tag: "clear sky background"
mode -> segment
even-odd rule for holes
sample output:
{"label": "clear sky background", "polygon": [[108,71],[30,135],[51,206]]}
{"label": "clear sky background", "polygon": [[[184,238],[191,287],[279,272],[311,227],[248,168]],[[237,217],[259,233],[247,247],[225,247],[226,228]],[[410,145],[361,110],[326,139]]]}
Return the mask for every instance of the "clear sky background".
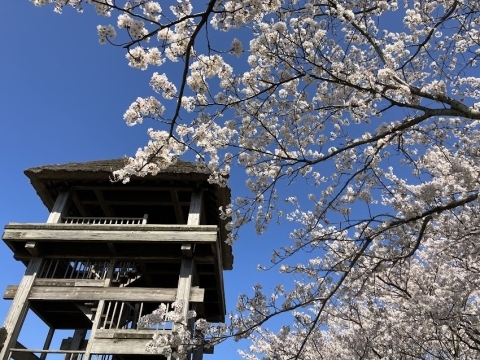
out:
{"label": "clear sky background", "polygon": [[[152,123],[133,128],[126,126],[122,118],[124,111],[136,97],[150,95],[149,81],[152,71],[142,72],[128,67],[123,49],[98,44],[96,25],[107,21],[89,12],[78,14],[70,8],[61,15],[53,13],[53,7],[37,8],[27,0],[3,0],[2,5],[2,19],[0,29],[3,39],[0,52],[0,102],[1,106],[0,137],[1,170],[0,203],[0,224],[11,222],[45,222],[49,214],[22,172],[27,168],[41,165],[115,158],[131,155],[147,141],[146,130]],[[285,228],[276,228],[260,238],[251,228],[243,231],[239,240],[234,247],[234,270],[225,273],[227,309],[234,310],[238,293],[251,293],[252,285],[258,282],[266,283],[265,289],[273,288],[278,282],[277,271],[261,274],[255,270],[257,263],[268,264],[273,246],[271,241],[289,237]],[[17,263],[4,243],[0,241],[0,292],[9,284],[18,284],[25,269],[21,263]],[[238,359],[235,349],[249,346],[244,342],[239,344],[229,341],[217,347],[214,355],[207,355],[206,359]],[[40,346],[31,344],[45,341],[36,328],[21,335],[25,346]],[[0,323],[4,320],[11,301],[0,300]],[[246,179],[235,175],[231,184],[235,195]]]}

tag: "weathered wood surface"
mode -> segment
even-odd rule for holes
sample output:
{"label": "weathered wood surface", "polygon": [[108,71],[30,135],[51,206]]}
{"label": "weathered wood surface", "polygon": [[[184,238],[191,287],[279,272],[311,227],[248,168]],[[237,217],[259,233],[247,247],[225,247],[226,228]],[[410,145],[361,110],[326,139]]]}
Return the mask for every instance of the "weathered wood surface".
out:
{"label": "weathered wood surface", "polygon": [[3,239],[7,241],[74,241],[97,242],[111,241],[114,242],[128,242],[137,241],[141,242],[192,243],[213,243],[217,241],[217,227],[208,225],[202,226],[172,226],[146,225],[81,225],[59,224],[25,224],[9,223],[5,228]]}
{"label": "weathered wood surface", "polygon": [[83,279],[43,279],[37,278],[34,282],[34,286],[65,286],[88,287],[104,287],[105,283],[105,280]]}
{"label": "weathered wood surface", "polygon": [[9,349],[13,347],[16,344],[18,335],[25,319],[29,305],[28,299],[29,293],[33,285],[34,281],[42,263],[42,258],[33,258],[29,263],[24,276],[17,290],[10,308],[4,323],[4,326],[6,330],[6,336],[3,347],[0,351],[0,360],[9,360]]}
{"label": "weathered wood surface", "polygon": [[63,215],[65,215],[66,212],[68,207],[69,199],[69,191],[63,191],[58,194],[51,212],[47,220],[47,223],[60,223]]}
{"label": "weathered wood surface", "polygon": [[144,338],[136,339],[108,339],[97,338],[90,340],[91,344],[91,349],[90,354],[136,354],[145,355],[145,347],[148,340]]}
{"label": "weathered wood surface", "polygon": [[[145,355],[145,346],[147,341],[152,338],[155,331],[147,330],[143,330],[144,334],[139,331],[131,331],[130,334],[120,333],[116,336],[110,333],[106,332],[107,330],[98,329],[98,336],[94,339],[90,340],[92,344],[91,351],[92,354],[134,354]],[[204,349],[204,353],[209,354],[213,354],[214,350],[214,346]],[[138,337],[134,339],[135,333],[139,333]],[[122,338],[122,336],[130,336],[126,337]]]}
{"label": "weathered wood surface", "polygon": [[203,202],[203,193],[201,190],[197,190],[192,193],[188,216],[187,225],[193,226],[197,226],[200,225],[201,221],[201,217]]}
{"label": "weathered wood surface", "polygon": [[5,225],[5,229],[14,230],[21,230],[25,229],[30,230],[73,230],[77,231],[82,230],[112,230],[148,232],[148,231],[165,232],[169,231],[178,232],[216,232],[219,228],[215,225],[200,225],[202,226],[180,224],[176,225],[166,224],[167,225],[157,224],[149,224],[141,225],[143,224],[131,225],[118,225],[114,224],[102,225],[89,224],[85,225],[81,224],[67,224],[61,223],[57,224],[41,223],[21,223],[11,222]]}
{"label": "weathered wood surface", "polygon": [[132,329],[98,329],[95,335],[95,339],[152,339],[153,335],[157,333],[168,333],[172,330],[154,330],[144,329],[140,330]]}
{"label": "weathered wood surface", "polygon": [[[97,301],[99,300],[143,302],[171,302],[175,301],[177,293],[177,289],[173,288],[165,288],[161,289],[155,288],[116,288],[82,287],[78,288],[69,286],[33,286],[28,297],[29,300],[51,300],[74,301]],[[192,287],[190,293],[189,302],[203,302],[205,290],[197,287]],[[13,299],[19,287],[14,285],[8,285],[4,295],[4,299]]]}
{"label": "weathered wood surface", "polygon": [[[105,305],[106,301],[102,299],[97,303],[97,309],[92,326],[89,340],[86,347],[85,353],[83,358],[88,360],[91,359],[93,340],[95,337],[96,333],[99,329],[102,319]],[[112,280],[115,267],[115,260],[111,260],[105,282],[105,286],[108,287],[111,285]]]}
{"label": "weathered wood surface", "polygon": [[36,242],[32,241],[30,241],[25,244],[25,248],[33,257],[37,257],[41,256],[39,249]]}

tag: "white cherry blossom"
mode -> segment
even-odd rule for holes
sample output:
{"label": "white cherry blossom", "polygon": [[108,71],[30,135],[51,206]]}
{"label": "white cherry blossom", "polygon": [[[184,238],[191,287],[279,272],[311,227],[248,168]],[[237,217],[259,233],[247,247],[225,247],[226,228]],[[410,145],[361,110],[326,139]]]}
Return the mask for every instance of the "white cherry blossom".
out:
{"label": "white cherry blossom", "polygon": [[[235,190],[231,206],[219,210],[221,219],[228,219],[229,244],[237,240],[238,228],[251,223],[260,235],[275,221],[293,229],[286,240],[272,239],[272,264],[258,267],[277,269],[293,282],[277,286],[270,292],[255,284],[251,294],[240,295],[237,306],[227,324],[215,325],[198,318],[194,329],[185,328],[170,337],[157,336],[148,344],[148,351],[181,357],[175,350],[180,342],[189,350],[205,339],[212,345],[231,336],[237,339],[250,338],[250,347],[241,353],[246,359],[480,359],[480,263],[478,194],[480,189],[480,78],[477,67],[480,54],[480,7],[477,1],[442,0],[406,1],[323,0],[211,0],[205,3],[185,0],[160,2],[132,0],[123,7],[111,0],[32,0],[36,7],[51,4],[58,13],[70,5],[78,9],[92,5],[108,24],[97,27],[100,42],[123,46],[129,67],[151,72],[152,97],[138,97],[123,115],[129,126],[152,118],[158,128],[147,130],[151,140],[125,161],[125,167],[114,173],[114,180],[126,182],[132,177],[158,173],[188,151],[195,152],[198,162],[208,166],[211,182],[225,187],[232,167],[242,168],[246,176],[246,191]],[[287,319],[278,331],[268,330],[273,318]],[[165,308],[146,320],[165,322]],[[168,62],[177,71],[160,73],[157,68]]]}

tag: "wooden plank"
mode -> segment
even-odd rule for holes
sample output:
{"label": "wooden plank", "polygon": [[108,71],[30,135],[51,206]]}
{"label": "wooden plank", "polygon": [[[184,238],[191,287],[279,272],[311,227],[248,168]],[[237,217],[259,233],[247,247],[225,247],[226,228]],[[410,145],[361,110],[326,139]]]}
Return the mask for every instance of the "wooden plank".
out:
{"label": "wooden plank", "polygon": [[[74,252],[70,253],[63,253],[49,254],[49,259],[65,259],[69,260],[73,258],[77,260],[83,260],[87,261],[92,259],[94,255],[96,260],[112,260],[136,262],[151,262],[155,261],[169,263],[178,263],[179,259],[176,254],[161,254],[133,255],[129,256],[123,255],[115,255],[103,253],[101,254],[97,253],[93,255],[91,254],[78,254],[78,252]],[[212,256],[195,256],[195,262],[199,264],[214,264],[214,260]],[[14,259],[18,261],[30,261],[31,256],[24,254],[15,254]]]}
{"label": "wooden plank", "polygon": [[[175,301],[177,293],[177,289],[173,288],[118,288],[110,287],[106,288],[90,287],[83,287],[77,288],[69,286],[57,286],[53,287],[43,286],[33,286],[27,299],[31,300],[87,301],[97,301],[101,300],[143,302],[171,302]],[[190,292],[187,300],[193,302],[203,302],[205,290],[197,287],[193,287]],[[12,299],[18,291],[14,286],[8,286],[3,299]]]}
{"label": "wooden plank", "polygon": [[152,330],[144,329],[140,330],[134,329],[98,329],[95,335],[96,340],[100,338],[107,339],[152,339],[153,335],[157,333],[171,333],[171,330]]}
{"label": "wooden plank", "polygon": [[55,201],[54,205],[50,214],[47,220],[47,223],[61,223],[62,218],[65,214],[67,210],[69,201],[69,191],[61,191],[58,195]]}
{"label": "wooden plank", "polygon": [[88,287],[104,287],[105,283],[105,280],[81,279],[40,279],[36,278],[34,282],[34,286],[65,286]]}
{"label": "wooden plank", "polygon": [[184,231],[149,231],[148,229],[139,231],[117,230],[68,230],[58,229],[52,230],[34,229],[12,230],[6,228],[2,239],[12,241],[67,241],[102,242],[157,242],[174,243],[178,242],[183,243],[189,242],[198,243],[215,243],[217,236],[217,232],[197,231],[188,232]]}
{"label": "wooden plank", "polygon": [[215,225],[209,225],[193,226],[182,224],[171,225],[149,224],[124,225],[122,224],[117,225],[113,224],[112,225],[76,224],[65,224],[61,223],[57,224],[39,223],[18,223],[12,222],[5,225],[5,230],[73,230],[77,231],[84,230],[103,230],[136,231],[143,232],[141,231],[150,232],[148,231],[165,232],[171,231],[178,232],[207,232],[218,231],[218,227]]}
{"label": "wooden plank", "polygon": [[18,290],[19,285],[7,285],[7,287],[4,293],[3,298],[5,300],[13,300]]}
{"label": "wooden plank", "polygon": [[114,339],[95,338],[88,341],[92,344],[90,350],[90,354],[123,354],[127,355],[129,354],[136,355],[145,355],[145,347],[148,340],[144,338],[138,339]]}
{"label": "wooden plank", "polygon": [[4,345],[0,351],[0,360],[8,360],[10,348],[11,348],[16,344],[18,335],[25,319],[29,305],[28,299],[29,293],[32,288],[37,273],[40,269],[42,262],[42,258],[32,258],[29,263],[24,276],[15,294],[14,300],[10,308],[4,323],[4,325],[7,334],[4,343]]}

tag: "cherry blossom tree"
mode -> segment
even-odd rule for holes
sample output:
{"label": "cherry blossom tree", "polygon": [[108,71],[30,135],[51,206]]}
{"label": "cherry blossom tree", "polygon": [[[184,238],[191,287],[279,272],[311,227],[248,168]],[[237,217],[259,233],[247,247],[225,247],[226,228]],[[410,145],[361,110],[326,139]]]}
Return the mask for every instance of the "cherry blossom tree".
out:
{"label": "cherry blossom tree", "polygon": [[[70,5],[80,11],[91,5],[105,20],[97,29],[100,43],[124,47],[127,65],[151,73],[152,96],[134,100],[123,117],[130,126],[152,118],[149,143],[126,161],[124,169],[115,173],[116,180],[128,181],[131,175],[155,174],[189,151],[211,170],[210,182],[226,186],[231,165],[245,169],[249,194],[235,198],[230,207],[221,210],[221,217],[230,218],[231,242],[236,240],[238,228],[252,222],[260,235],[272,221],[294,223],[289,245],[273,249],[272,266],[287,274],[295,274],[296,281],[267,294],[257,284],[252,295],[240,295],[235,314],[225,326],[215,327],[198,320],[193,346],[204,336],[213,343],[227,336],[252,339],[249,351],[241,354],[247,359],[471,359],[480,357],[480,263],[478,190],[480,186],[480,73],[477,66],[480,53],[480,2],[472,0],[295,0],[227,0],[160,2],[145,0],[31,0],[36,6],[53,4],[58,13]],[[277,332],[267,330],[270,319],[290,315],[290,320]],[[159,310],[149,320],[186,322]],[[293,183],[303,184],[296,196],[283,196]],[[179,70],[171,74],[160,73],[165,61]],[[168,348],[168,341],[159,338],[154,348]]]}

